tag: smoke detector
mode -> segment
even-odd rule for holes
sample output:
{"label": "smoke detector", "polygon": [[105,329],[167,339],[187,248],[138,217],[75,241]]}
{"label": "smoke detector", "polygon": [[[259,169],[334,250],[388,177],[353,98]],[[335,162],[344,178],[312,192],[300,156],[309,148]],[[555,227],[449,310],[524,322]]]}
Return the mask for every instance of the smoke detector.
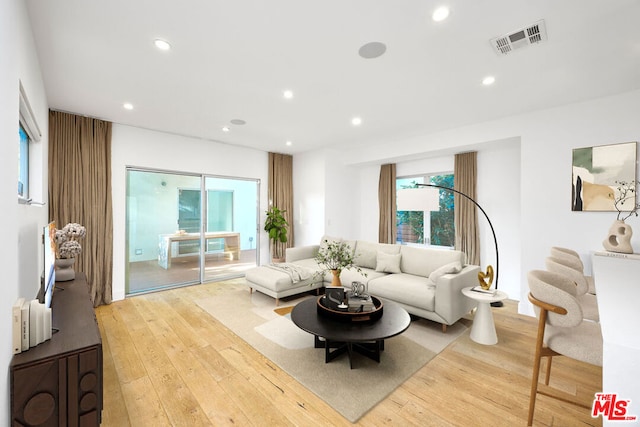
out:
{"label": "smoke detector", "polygon": [[544,20],[539,21],[526,27],[519,29],[508,34],[491,39],[490,42],[492,46],[498,55],[505,55],[514,50],[518,49],[547,40],[546,28]]}

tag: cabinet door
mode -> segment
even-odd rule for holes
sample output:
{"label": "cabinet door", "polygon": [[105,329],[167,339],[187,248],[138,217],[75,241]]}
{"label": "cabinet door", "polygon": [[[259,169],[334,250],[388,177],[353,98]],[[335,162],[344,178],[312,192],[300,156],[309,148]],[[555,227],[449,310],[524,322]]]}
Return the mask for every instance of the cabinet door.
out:
{"label": "cabinet door", "polygon": [[102,374],[101,351],[97,348],[92,349],[69,356],[67,360],[67,377],[68,383],[67,387],[68,403],[68,426],[94,426],[99,425],[100,414],[102,403]]}
{"label": "cabinet door", "polygon": [[38,364],[12,370],[12,424],[17,425],[29,425],[58,426],[60,411],[60,390],[59,386],[60,368],[64,369],[64,360],[53,359]]}

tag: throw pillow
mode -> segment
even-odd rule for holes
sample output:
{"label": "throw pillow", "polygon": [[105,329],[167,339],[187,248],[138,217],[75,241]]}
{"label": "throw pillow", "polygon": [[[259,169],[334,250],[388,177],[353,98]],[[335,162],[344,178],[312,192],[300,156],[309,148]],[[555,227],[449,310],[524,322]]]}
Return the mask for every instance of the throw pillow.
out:
{"label": "throw pillow", "polygon": [[439,278],[445,274],[452,274],[459,273],[462,269],[461,263],[456,261],[456,262],[449,263],[442,266],[433,271],[429,276],[429,279],[435,284]]}
{"label": "throw pillow", "polygon": [[389,254],[384,252],[378,251],[376,259],[376,266],[375,270],[379,272],[396,273],[401,273],[400,267],[401,257],[401,253],[395,254]]}
{"label": "throw pillow", "polygon": [[375,269],[376,265],[376,258],[377,248],[378,244],[359,240],[356,243],[354,255],[354,260],[355,264],[361,267]]}

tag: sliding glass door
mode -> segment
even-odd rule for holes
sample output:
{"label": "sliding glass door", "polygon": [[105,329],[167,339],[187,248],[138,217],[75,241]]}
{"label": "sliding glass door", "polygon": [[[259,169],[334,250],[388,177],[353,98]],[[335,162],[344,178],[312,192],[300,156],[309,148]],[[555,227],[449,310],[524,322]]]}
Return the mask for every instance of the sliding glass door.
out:
{"label": "sliding glass door", "polygon": [[259,181],[246,179],[188,174],[173,172],[145,170],[129,168],[127,172],[127,258],[126,291],[128,295],[166,288],[242,276],[245,270],[258,264],[257,238],[258,232]]}

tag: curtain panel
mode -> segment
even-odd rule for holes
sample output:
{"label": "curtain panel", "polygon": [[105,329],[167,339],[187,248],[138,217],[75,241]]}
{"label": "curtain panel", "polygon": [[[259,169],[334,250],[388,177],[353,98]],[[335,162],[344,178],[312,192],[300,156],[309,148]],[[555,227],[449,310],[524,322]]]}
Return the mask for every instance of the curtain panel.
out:
{"label": "curtain panel", "polygon": [[[477,209],[473,203],[462,196],[458,194],[454,194],[455,249],[465,252],[467,256],[467,262],[474,265],[480,265],[480,250]],[[476,183],[477,169],[477,152],[468,152],[455,155],[454,166],[454,189],[465,194],[474,200],[477,199]]]}
{"label": "curtain panel", "polygon": [[383,164],[380,169],[378,199],[379,197],[379,243],[395,243],[397,226],[396,221],[396,164]]}
{"label": "curtain panel", "polygon": [[91,290],[91,296],[94,306],[112,303],[113,235],[111,176],[111,140],[112,126],[111,122],[50,110],[49,115],[49,156],[48,160],[49,178],[49,217],[56,222],[57,228],[62,228],[68,223],[78,223],[86,227],[86,236],[80,243],[83,251],[76,260],[74,268],[85,273]]}
{"label": "curtain panel", "polygon": [[278,257],[280,256],[284,257],[286,248],[294,246],[293,207],[293,157],[289,155],[269,152],[268,165],[269,186],[268,189],[269,207],[275,206],[281,210],[287,211],[283,215],[289,226],[287,230],[287,235],[288,239],[286,243],[279,242],[275,243],[271,242],[270,245],[272,256]]}

